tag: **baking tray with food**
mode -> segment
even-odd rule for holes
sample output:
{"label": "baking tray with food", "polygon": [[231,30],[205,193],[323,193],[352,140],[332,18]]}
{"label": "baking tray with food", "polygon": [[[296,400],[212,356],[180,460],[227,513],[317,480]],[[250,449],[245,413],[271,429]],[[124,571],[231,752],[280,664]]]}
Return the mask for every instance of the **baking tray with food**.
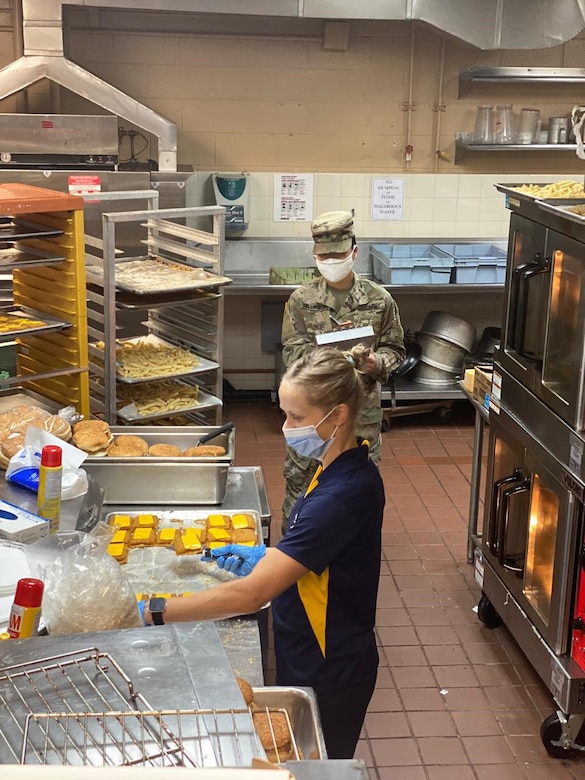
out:
{"label": "baking tray with food", "polygon": [[41,331],[51,331],[60,330],[71,327],[71,323],[56,318],[27,307],[18,307],[12,306],[5,308],[0,308],[0,342],[10,341],[17,337]]}
{"label": "baking tray with food", "polygon": [[[156,256],[148,256],[143,258],[123,259],[117,259],[115,269],[115,284],[118,289],[139,295],[146,295],[184,291],[224,286],[233,282],[230,278],[218,275],[208,271],[164,258]],[[103,281],[103,270],[98,266],[88,266],[86,270],[88,274]]]}
{"label": "baking tray with food", "polygon": [[7,217],[0,217],[0,241],[55,237],[63,235],[63,230],[46,226],[41,224],[9,216]]}
{"label": "baking tray with food", "polygon": [[563,181],[548,183],[498,183],[494,185],[498,191],[522,201],[533,202],[545,199],[553,199],[557,200],[574,199],[578,200],[585,199],[584,183],[572,180],[565,180]]}
{"label": "baking tray with food", "polygon": [[[172,378],[210,371],[219,368],[219,364],[197,355],[188,349],[169,342],[153,334],[146,336],[116,340],[116,376],[119,381],[130,384],[161,378]],[[104,342],[97,342],[89,345],[90,351],[102,360],[104,355]]]}
{"label": "baking tray with food", "polygon": [[118,398],[124,405],[117,409],[117,414],[120,419],[129,422],[167,417],[171,414],[178,414],[204,411],[223,405],[221,399],[204,391],[197,385],[186,384],[173,379],[160,379],[137,384],[119,386],[117,392]]}
{"label": "baking tray with food", "polygon": [[5,266],[10,267],[10,269],[55,263],[65,260],[65,256],[52,253],[13,241],[4,241],[0,243],[0,266]]}
{"label": "baking tray with food", "polygon": [[76,425],[73,429],[73,443],[86,451],[91,447],[83,468],[105,489],[107,504],[140,505],[146,501],[150,504],[220,504],[226,496],[229,467],[233,464],[235,452],[235,430],[232,422],[217,426],[110,426],[100,421],[90,421],[93,425]]}
{"label": "baking tray with food", "polygon": [[573,222],[583,225],[585,224],[585,198],[581,199],[562,199],[564,200],[553,199],[539,200],[536,205],[542,210],[556,215]]}
{"label": "baking tray with food", "polygon": [[233,579],[234,575],[219,568],[210,555],[210,550],[234,543],[252,547],[262,543],[262,527],[259,513],[253,510],[221,511],[182,509],[149,512],[108,512],[104,519],[113,531],[107,552],[124,566],[124,573],[136,593],[146,597],[159,593],[174,593],[197,592]]}

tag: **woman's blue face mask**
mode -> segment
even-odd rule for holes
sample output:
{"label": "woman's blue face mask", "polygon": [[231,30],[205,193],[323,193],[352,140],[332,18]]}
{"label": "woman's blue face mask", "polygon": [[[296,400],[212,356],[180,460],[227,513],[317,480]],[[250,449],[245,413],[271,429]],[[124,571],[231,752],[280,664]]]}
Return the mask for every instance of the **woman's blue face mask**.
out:
{"label": "woman's blue face mask", "polygon": [[287,429],[283,426],[282,430],[288,445],[294,449],[301,455],[319,460],[323,460],[322,459],[333,443],[338,426],[336,426],[330,438],[324,441],[316,429],[332,414],[336,407],[335,407],[315,425]]}

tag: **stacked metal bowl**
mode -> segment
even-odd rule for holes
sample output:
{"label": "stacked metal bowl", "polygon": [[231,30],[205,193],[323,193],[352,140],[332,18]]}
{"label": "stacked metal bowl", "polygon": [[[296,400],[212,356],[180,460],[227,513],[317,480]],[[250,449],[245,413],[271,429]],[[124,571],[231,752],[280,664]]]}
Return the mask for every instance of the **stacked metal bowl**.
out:
{"label": "stacked metal bowl", "polygon": [[448,386],[454,384],[462,374],[464,357],[472,351],[476,333],[474,325],[459,317],[442,311],[432,311],[427,314],[421,329],[416,335],[416,342],[421,346],[422,354],[419,363],[409,372],[409,379],[414,382],[434,387]]}

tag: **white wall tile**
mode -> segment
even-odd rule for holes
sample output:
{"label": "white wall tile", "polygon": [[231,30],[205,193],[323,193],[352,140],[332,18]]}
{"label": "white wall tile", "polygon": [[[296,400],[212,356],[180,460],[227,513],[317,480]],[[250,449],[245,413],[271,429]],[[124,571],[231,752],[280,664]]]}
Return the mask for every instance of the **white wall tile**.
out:
{"label": "white wall tile", "polygon": [[436,222],[455,221],[457,212],[457,205],[458,201],[456,197],[437,197],[434,199],[433,216],[433,221]]}
{"label": "white wall tile", "polygon": [[456,219],[458,223],[461,222],[478,221],[480,212],[481,202],[481,198],[459,198],[457,204],[457,210]]}
{"label": "white wall tile", "polygon": [[317,173],[314,178],[314,195],[318,196],[319,198],[324,197],[339,198],[341,195],[341,190],[342,174],[338,173]]}
{"label": "white wall tile", "polygon": [[435,193],[435,184],[436,176],[432,174],[412,174],[407,191],[408,196],[414,198],[433,198]]}
{"label": "white wall tile", "polygon": [[432,197],[421,198],[413,198],[410,211],[410,222],[428,222],[432,221],[435,201]]}
{"label": "white wall tile", "polygon": [[363,174],[347,174],[343,173],[341,177],[341,193],[342,197],[357,197],[362,198],[370,194],[365,190],[366,182],[366,176]]}
{"label": "white wall tile", "polygon": [[454,174],[444,174],[436,177],[434,196],[436,198],[452,198],[457,197],[459,185],[459,176]]}
{"label": "white wall tile", "polygon": [[458,198],[475,198],[480,197],[481,191],[481,176],[473,174],[466,175],[460,175],[458,185]]}

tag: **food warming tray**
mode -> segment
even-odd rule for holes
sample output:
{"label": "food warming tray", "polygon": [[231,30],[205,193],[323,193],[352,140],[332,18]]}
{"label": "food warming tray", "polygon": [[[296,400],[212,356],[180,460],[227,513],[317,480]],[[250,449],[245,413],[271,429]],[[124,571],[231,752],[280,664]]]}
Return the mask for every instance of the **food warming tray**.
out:
{"label": "food warming tray", "polygon": [[538,208],[556,215],[564,219],[577,223],[581,225],[585,225],[585,208],[582,216],[567,209],[575,205],[585,206],[585,197],[582,199],[543,200],[537,202]]}
{"label": "food warming tray", "polygon": [[[153,457],[131,458],[107,457],[87,457],[82,467],[100,484],[106,489],[105,502],[110,504],[143,505],[146,500],[151,505],[220,504],[225,499],[229,467],[233,464],[235,448],[235,429],[221,434],[211,442],[226,448],[226,455],[217,457],[183,457],[167,458]],[[113,436],[126,434],[139,436],[145,439],[149,445],[159,443],[175,444],[182,450],[195,446],[202,437],[220,426],[110,426]]]}

